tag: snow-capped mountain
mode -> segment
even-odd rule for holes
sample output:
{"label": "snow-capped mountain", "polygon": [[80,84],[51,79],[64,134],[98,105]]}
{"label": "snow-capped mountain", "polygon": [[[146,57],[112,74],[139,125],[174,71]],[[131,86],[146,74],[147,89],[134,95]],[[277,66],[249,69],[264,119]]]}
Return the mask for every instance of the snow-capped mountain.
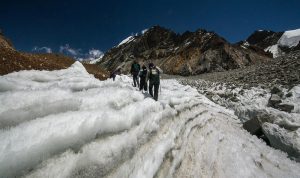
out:
{"label": "snow-capped mountain", "polygon": [[209,32],[201,29],[194,32],[186,32],[182,34],[177,34],[170,30],[159,26],[155,26],[145,30],[140,34],[131,35],[120,42],[120,44],[106,52],[103,58],[99,64],[109,70],[113,70],[121,65],[123,71],[128,72],[132,61],[136,59],[141,63],[148,63],[150,60],[163,69],[167,74],[193,75],[208,72],[229,70],[269,60],[268,54],[262,50],[253,48],[243,48],[237,45],[233,45],[228,42],[217,34],[213,32]]}
{"label": "snow-capped mountain", "polygon": [[297,30],[291,30],[283,32],[277,32],[262,30],[255,31],[254,33],[250,35],[246,41],[251,44],[259,47],[263,49],[267,52],[273,53],[272,54],[274,58],[283,55],[292,51],[299,50],[300,48],[300,29],[295,29]]}

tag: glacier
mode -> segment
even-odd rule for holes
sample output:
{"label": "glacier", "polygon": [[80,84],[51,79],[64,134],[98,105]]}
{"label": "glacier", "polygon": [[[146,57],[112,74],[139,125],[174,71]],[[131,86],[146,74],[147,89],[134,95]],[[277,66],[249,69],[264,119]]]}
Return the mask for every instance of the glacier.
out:
{"label": "glacier", "polygon": [[285,46],[290,47],[288,48],[294,47],[298,45],[300,41],[300,29],[297,29],[293,30],[285,31],[284,33],[279,40],[278,43],[281,46]]}
{"label": "glacier", "polygon": [[134,177],[138,178],[167,177],[300,177],[300,164],[288,158],[286,153],[267,146],[263,141],[243,130],[242,123],[234,111],[211,101],[191,86],[180,84],[176,79],[165,79],[161,81],[161,88],[158,102],[154,101],[147,93],[142,93],[132,86],[131,78],[125,75],[117,76],[116,81],[109,79],[105,81],[100,81],[88,74],[80,62],[75,62],[70,68],[56,71],[24,71],[16,72],[0,77],[0,177],[6,178],[15,177],[51,177],[56,178],[79,177]]}
{"label": "glacier", "polygon": [[290,48],[295,47],[299,44],[300,40],[300,29],[294,29],[296,30],[291,30],[285,31],[276,44],[275,44],[264,49],[264,51],[272,53],[274,59],[275,58],[280,56],[283,54],[284,54],[281,48],[279,47],[286,47]]}

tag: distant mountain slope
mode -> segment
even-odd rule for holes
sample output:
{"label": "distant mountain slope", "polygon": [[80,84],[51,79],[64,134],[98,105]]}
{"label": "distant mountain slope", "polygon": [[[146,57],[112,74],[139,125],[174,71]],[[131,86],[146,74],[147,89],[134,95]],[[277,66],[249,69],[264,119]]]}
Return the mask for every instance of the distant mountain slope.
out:
{"label": "distant mountain slope", "polygon": [[233,69],[266,61],[270,59],[267,53],[260,49],[250,45],[248,48],[244,48],[239,45],[233,45],[229,43],[223,38],[213,32],[209,32],[205,30],[198,30],[194,32],[186,32],[182,34],[177,34],[172,31],[159,26],[154,26],[141,34],[128,37],[117,46],[109,50],[102,59],[99,64],[109,70],[113,70],[121,65],[123,71],[128,72],[131,64],[133,60],[137,60],[141,63],[146,63],[153,62],[164,70],[167,74],[192,75],[216,71],[223,71]]}
{"label": "distant mountain slope", "polygon": [[[19,51],[15,50],[11,42],[2,34],[0,34],[0,75],[4,75],[9,73],[18,71],[23,70],[53,70],[64,69],[70,67],[75,61],[74,59],[58,54],[36,54],[17,52]],[[92,74],[97,78],[102,80],[108,78],[108,72],[103,69],[97,65],[89,64],[84,64],[88,72]]]}
{"label": "distant mountain slope", "polygon": [[250,44],[258,46],[264,49],[265,49],[271,45],[277,44],[278,40],[279,40],[283,33],[284,32],[278,32],[263,30],[260,30],[256,31],[249,36],[246,41]]}
{"label": "distant mountain slope", "polygon": [[268,52],[272,53],[274,57],[278,57],[283,55],[300,49],[300,29],[295,29],[297,30],[291,30],[283,32],[275,32],[271,31],[263,30],[256,31],[247,38],[246,42],[247,42],[252,45],[254,45],[263,49]]}

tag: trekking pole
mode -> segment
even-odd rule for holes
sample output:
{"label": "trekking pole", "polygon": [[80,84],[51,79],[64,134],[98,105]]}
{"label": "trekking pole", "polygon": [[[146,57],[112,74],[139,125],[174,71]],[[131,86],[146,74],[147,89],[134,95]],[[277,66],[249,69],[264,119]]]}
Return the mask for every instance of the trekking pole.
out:
{"label": "trekking pole", "polygon": [[[160,88],[160,92],[159,92],[161,96],[161,82],[159,86]],[[161,77],[159,75],[159,80],[161,80]]]}
{"label": "trekking pole", "polygon": [[161,96],[161,84],[160,86],[160,92],[159,92]]}

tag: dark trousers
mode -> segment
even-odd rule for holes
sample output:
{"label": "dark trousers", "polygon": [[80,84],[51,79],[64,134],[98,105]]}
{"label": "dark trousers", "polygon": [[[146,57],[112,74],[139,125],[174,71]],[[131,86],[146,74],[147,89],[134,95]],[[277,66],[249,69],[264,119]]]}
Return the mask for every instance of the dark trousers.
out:
{"label": "dark trousers", "polygon": [[[134,87],[138,86],[139,87],[138,75],[137,74],[133,74],[133,77]],[[136,84],[137,84],[137,85],[136,86]]]}
{"label": "dark trousers", "polygon": [[144,89],[144,91],[147,91],[147,85],[146,78],[144,77],[140,77],[140,90]]}
{"label": "dark trousers", "polygon": [[[159,87],[159,83],[154,83],[150,82],[149,85],[149,92],[150,94],[154,99],[155,100],[157,101],[158,99],[158,93]],[[153,93],[153,86],[154,88],[154,96]]]}

